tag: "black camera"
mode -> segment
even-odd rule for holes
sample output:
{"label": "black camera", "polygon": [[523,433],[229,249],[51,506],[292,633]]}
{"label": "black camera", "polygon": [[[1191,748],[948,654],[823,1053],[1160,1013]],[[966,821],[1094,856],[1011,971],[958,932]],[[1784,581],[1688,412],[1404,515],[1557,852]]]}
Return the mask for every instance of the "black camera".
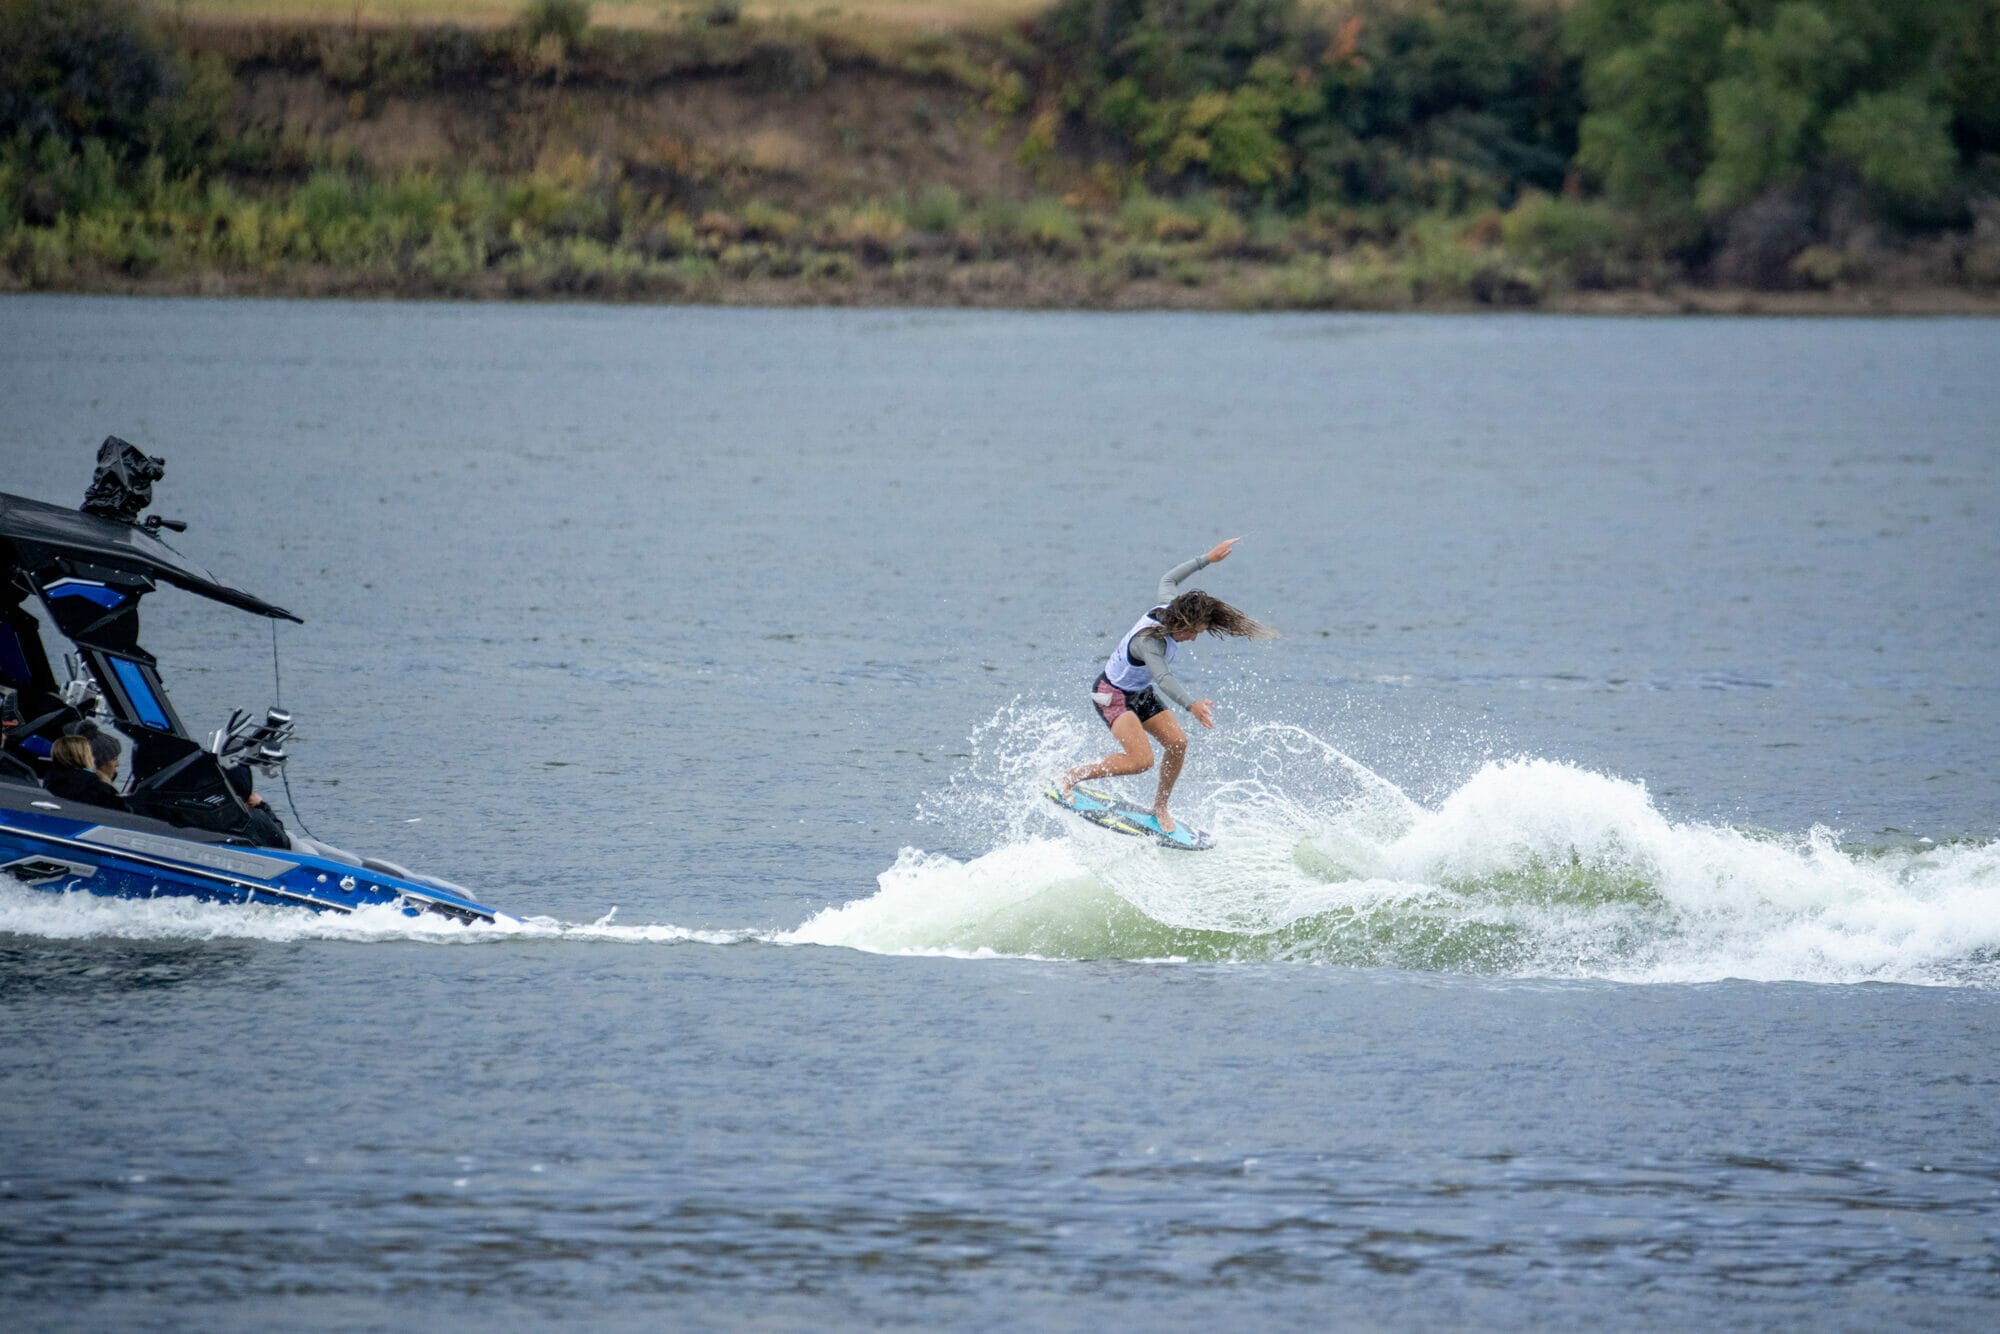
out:
{"label": "black camera", "polygon": [[165,459],[147,455],[135,446],[115,436],[108,436],[100,447],[95,474],[81,508],[86,512],[134,524],[152,499],[151,483],[163,477]]}

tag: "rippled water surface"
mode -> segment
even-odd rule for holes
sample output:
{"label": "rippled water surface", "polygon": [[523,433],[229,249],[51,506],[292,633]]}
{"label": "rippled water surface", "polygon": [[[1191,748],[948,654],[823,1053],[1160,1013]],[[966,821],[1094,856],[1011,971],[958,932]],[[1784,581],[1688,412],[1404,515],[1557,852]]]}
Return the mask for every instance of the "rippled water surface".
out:
{"label": "rippled water surface", "polygon": [[[12,1327],[827,1327],[1989,1327],[2000,1313],[2000,612],[2000,325],[1980,323],[1024,315],[6,299],[0,312],[0,490],[78,499],[96,440],[114,431],[169,459],[154,509],[191,522],[177,547],[307,621],[269,627],[169,590],[147,602],[147,642],[198,727],[277,697],[301,719],[284,813],[321,837],[451,877],[520,920],[490,928],[0,892],[0,1298]],[[1275,644],[1202,640],[1185,672],[1221,725],[1196,737],[1176,806],[1219,844],[1187,857],[1068,822],[1038,795],[1047,774],[1107,744],[1083,691],[1168,564],[1240,532],[1238,553],[1198,582],[1282,629]]]}

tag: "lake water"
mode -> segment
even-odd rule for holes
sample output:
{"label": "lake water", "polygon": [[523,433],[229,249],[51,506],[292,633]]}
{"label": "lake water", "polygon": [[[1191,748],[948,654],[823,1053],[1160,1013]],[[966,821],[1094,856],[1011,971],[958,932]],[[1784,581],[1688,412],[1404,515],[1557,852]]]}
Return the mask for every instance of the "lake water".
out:
{"label": "lake water", "polygon": [[[171,590],[147,602],[147,644],[194,727],[279,699],[301,719],[282,814],[322,838],[452,878],[522,922],[492,928],[0,892],[0,1302],[11,1328],[696,1327],[1992,1327],[2000,1304],[2000,323],[751,311],[18,298],[0,300],[0,490],[73,502],[107,432],[168,458],[153,510],[191,522],[176,547],[306,621],[270,627]],[[1183,672],[1220,724],[1195,736],[1176,812],[1218,835],[1214,852],[1181,856],[1070,821],[1038,795],[1047,774],[1107,748],[1087,683],[1170,564],[1241,533],[1236,554],[1194,581],[1279,627],[1275,643],[1201,640]]]}

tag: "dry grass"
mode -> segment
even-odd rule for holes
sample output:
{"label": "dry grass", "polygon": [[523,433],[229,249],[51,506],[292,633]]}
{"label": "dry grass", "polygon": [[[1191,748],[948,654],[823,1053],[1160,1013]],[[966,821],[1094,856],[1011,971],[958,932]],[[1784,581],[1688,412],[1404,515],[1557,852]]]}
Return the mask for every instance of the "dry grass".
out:
{"label": "dry grass", "polygon": [[[165,14],[193,20],[253,20],[383,25],[450,22],[468,26],[499,26],[513,21],[524,7],[524,0],[155,0],[155,7]],[[1052,0],[745,0],[740,10],[746,17],[796,17],[820,23],[878,24],[901,29],[961,31],[988,29],[1023,20],[1047,8]],[[712,0],[663,0],[659,3],[623,3],[606,0],[592,5],[592,21],[595,26],[647,29],[679,22],[684,14],[708,12]]]}

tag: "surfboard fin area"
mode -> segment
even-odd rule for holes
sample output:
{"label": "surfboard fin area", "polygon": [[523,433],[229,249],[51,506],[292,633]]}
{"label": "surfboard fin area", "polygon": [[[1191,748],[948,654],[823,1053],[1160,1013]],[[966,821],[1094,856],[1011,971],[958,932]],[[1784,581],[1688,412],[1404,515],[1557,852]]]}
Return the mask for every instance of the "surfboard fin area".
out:
{"label": "surfboard fin area", "polygon": [[1152,839],[1163,847],[1186,851],[1208,850],[1214,846],[1214,839],[1207,833],[1180,822],[1172,832],[1163,830],[1151,811],[1117,801],[1105,793],[1079,785],[1065,798],[1055,784],[1048,784],[1043,791],[1050,800],[1090,822],[1113,832]]}

